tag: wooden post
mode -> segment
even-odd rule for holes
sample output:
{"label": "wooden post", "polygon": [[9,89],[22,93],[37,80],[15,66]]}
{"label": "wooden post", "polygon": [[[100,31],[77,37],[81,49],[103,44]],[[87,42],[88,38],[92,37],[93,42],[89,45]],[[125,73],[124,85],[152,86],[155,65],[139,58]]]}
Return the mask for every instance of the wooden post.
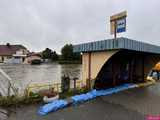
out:
{"label": "wooden post", "polygon": [[116,73],[115,68],[115,64],[113,59],[112,66],[112,74],[113,82],[113,86],[116,86],[116,77],[114,76],[116,75],[115,71]]}
{"label": "wooden post", "polygon": [[[129,62],[129,79],[131,83],[132,81],[132,71],[133,73],[132,68],[132,59],[130,59]],[[128,82],[129,82],[129,81],[128,80]]]}
{"label": "wooden post", "polygon": [[142,55],[142,75],[143,79],[142,77],[143,83],[145,81],[144,76],[144,55]]}
{"label": "wooden post", "polygon": [[114,37],[115,41],[117,37],[117,24],[116,26],[117,22],[115,19],[114,24]]}
{"label": "wooden post", "polygon": [[114,49],[116,41],[117,35],[117,28],[116,24],[117,24],[116,20],[114,20],[114,33],[113,46]]}
{"label": "wooden post", "polygon": [[74,92],[76,92],[77,87],[76,86],[76,82],[78,79],[76,76],[74,79],[73,77],[74,85]]}
{"label": "wooden post", "polygon": [[91,52],[87,53],[89,54],[88,59],[88,79],[87,86],[89,90],[91,87]]}
{"label": "wooden post", "polygon": [[7,96],[9,97],[10,96],[10,92],[11,86],[10,82],[8,80],[8,91]]}

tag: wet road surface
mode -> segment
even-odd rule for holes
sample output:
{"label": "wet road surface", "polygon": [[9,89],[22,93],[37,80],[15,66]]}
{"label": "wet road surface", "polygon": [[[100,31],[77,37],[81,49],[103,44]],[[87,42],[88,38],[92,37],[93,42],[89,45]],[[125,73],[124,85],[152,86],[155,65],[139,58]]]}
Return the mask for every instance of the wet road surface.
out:
{"label": "wet road surface", "polygon": [[121,105],[116,104],[105,101],[101,98],[98,98],[96,99],[83,104],[66,108],[62,110],[60,110],[56,112],[51,113],[45,116],[38,116],[37,114],[37,110],[38,106],[30,106],[26,108],[21,108],[21,110],[18,110],[18,113],[13,115],[11,115],[9,120],[142,120],[144,119],[144,115],[141,114],[136,111],[129,109],[126,108]]}
{"label": "wet road surface", "polygon": [[41,116],[37,115],[38,107],[39,109],[40,105],[28,106],[22,107],[18,109],[17,110],[17,114],[12,113],[9,118],[9,120],[144,120],[146,115],[160,115],[160,84],[159,82],[154,85],[142,88],[136,88],[121,92],[113,95],[100,97],[95,99],[79,105],[73,106],[60,110],[56,112],[49,113],[49,114],[45,116]]}

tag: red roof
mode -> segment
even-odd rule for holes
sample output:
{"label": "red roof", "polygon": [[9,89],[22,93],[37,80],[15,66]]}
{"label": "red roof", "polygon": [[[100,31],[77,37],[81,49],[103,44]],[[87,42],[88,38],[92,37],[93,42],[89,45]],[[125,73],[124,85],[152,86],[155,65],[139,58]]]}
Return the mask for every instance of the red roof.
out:
{"label": "red roof", "polygon": [[21,49],[26,49],[24,46],[20,45],[0,45],[0,56],[10,56],[16,53],[16,51],[20,50]]}

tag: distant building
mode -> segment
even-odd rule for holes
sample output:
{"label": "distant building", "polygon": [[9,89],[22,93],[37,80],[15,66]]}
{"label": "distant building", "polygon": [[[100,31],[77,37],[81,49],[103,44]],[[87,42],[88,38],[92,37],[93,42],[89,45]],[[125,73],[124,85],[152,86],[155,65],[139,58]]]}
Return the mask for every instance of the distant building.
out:
{"label": "distant building", "polygon": [[32,61],[37,60],[41,62],[42,62],[41,55],[38,53],[31,52],[33,53],[29,53],[26,58],[25,63],[28,64],[32,64]]}
{"label": "distant building", "polygon": [[23,63],[25,61],[26,57],[29,52],[23,45],[11,45],[8,43],[5,45],[0,45],[0,62],[5,63],[18,63],[16,64]]}

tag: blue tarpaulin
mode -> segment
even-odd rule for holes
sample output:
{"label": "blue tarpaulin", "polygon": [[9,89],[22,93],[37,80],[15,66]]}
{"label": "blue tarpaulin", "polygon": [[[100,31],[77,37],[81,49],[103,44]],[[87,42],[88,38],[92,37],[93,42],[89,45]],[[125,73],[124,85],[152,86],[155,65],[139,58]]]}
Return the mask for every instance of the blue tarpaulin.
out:
{"label": "blue tarpaulin", "polygon": [[125,85],[117,86],[118,87],[111,88],[104,90],[100,90],[96,91],[96,95],[99,96],[110,95],[114,93],[115,93],[126,90],[130,88],[134,88],[138,85],[134,84],[123,84]]}
{"label": "blue tarpaulin", "polygon": [[[75,104],[84,102],[95,98],[99,96],[110,95],[118,92],[123,91],[128,89],[137,87],[137,85],[135,84],[123,84],[123,85],[112,88],[107,89],[103,90],[97,90],[95,89],[90,91],[85,94],[76,95],[71,97],[72,101],[73,100],[72,104]],[[40,108],[38,112],[38,114],[42,115],[46,115],[47,113],[52,112],[65,107],[69,104],[67,101],[68,100],[55,100],[54,102],[50,103],[47,104],[41,107]]]}
{"label": "blue tarpaulin", "polygon": [[41,107],[40,108],[38,112],[38,114],[42,115],[46,115],[47,113],[56,111],[57,110],[65,107],[65,105],[66,107],[68,103],[64,100],[55,100],[54,102],[50,103],[47,104]]}
{"label": "blue tarpaulin", "polygon": [[73,104],[80,103],[78,102],[83,102],[94,98],[97,97],[97,91],[95,90],[93,90],[85,94],[77,95],[71,97],[72,101],[73,99]]}

